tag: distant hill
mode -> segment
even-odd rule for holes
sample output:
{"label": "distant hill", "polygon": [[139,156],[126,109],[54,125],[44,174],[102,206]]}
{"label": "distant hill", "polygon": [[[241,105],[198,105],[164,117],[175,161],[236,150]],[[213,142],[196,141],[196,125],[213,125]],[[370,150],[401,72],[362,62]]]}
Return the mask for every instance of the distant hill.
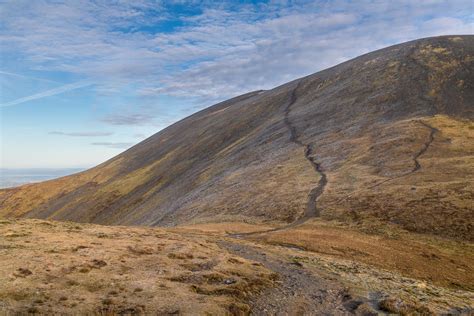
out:
{"label": "distant hill", "polygon": [[255,91],[212,106],[172,125],[110,160],[92,169],[63,178],[0,191],[0,217],[26,217],[121,225],[170,225],[221,221],[272,222],[288,223],[312,217],[358,223],[374,222],[391,223],[412,231],[470,240],[474,240],[472,221],[474,193],[474,36],[445,36],[418,40],[382,49],[267,91]]}

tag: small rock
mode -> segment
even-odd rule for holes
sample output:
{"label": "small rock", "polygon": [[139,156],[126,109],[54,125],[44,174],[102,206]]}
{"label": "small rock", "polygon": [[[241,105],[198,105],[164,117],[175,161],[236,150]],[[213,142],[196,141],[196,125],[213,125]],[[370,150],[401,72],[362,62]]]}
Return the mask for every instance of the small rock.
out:
{"label": "small rock", "polygon": [[78,271],[81,273],[86,273],[90,272],[90,268],[87,266],[81,266]]}
{"label": "small rock", "polygon": [[107,265],[107,263],[103,260],[94,259],[93,261],[92,259],[92,264],[94,268],[99,268],[103,267]]}
{"label": "small rock", "polygon": [[228,285],[233,284],[237,282],[235,279],[225,279],[224,282],[224,284]]}
{"label": "small rock", "polygon": [[16,272],[14,274],[15,276],[20,277],[25,277],[31,275],[32,273],[29,269],[25,268],[18,268]]}
{"label": "small rock", "polygon": [[35,314],[39,312],[39,309],[37,307],[33,306],[27,308],[27,312],[31,314]]}
{"label": "small rock", "polygon": [[105,305],[110,305],[114,303],[114,301],[110,298],[104,298],[103,300],[102,298],[102,303]]}

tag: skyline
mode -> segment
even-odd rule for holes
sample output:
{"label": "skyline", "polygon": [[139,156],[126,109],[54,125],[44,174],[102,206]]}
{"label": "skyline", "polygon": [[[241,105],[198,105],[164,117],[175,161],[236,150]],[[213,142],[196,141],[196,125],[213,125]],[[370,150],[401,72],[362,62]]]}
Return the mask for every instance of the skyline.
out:
{"label": "skyline", "polygon": [[310,74],[379,48],[423,37],[452,34],[472,34],[474,29],[472,1],[425,1],[420,3],[379,1],[362,1],[355,4],[348,1],[324,1],[287,4],[268,2],[223,2],[218,4],[200,3],[140,1],[115,4],[91,1],[60,2],[40,1],[32,3],[25,1],[0,1],[0,44],[2,48],[0,70],[1,168],[87,168],[103,162],[174,122],[215,103],[253,90],[270,89],[290,80]]}

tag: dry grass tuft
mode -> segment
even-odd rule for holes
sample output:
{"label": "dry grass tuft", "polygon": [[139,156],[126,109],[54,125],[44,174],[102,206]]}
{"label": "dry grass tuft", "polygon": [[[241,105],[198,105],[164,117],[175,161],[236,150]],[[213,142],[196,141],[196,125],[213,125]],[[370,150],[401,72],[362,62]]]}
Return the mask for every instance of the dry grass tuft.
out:
{"label": "dry grass tuft", "polygon": [[[196,313],[225,314],[247,311],[246,298],[264,287],[272,285],[271,272],[260,266],[254,266],[251,261],[232,255],[204,236],[187,236],[174,232],[150,228],[112,227],[29,220],[3,222],[0,226],[0,235],[16,231],[30,233],[3,239],[0,250],[0,313],[76,314],[123,315],[140,314],[192,314]],[[76,226],[81,229],[71,229],[72,225]]]}

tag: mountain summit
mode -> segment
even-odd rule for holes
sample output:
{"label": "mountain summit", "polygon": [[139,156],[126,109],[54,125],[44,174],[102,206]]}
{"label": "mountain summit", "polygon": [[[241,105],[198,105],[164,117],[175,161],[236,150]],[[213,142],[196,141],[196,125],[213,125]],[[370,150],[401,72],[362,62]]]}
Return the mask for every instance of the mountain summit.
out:
{"label": "mountain summit", "polygon": [[471,218],[472,210],[474,167],[474,75],[474,36],[445,36],[418,40],[378,50],[309,76],[288,83],[271,90],[251,92],[215,105],[179,121],[103,164],[83,172],[55,180],[0,191],[0,216],[39,218],[118,225],[170,226],[180,224],[226,221],[267,222],[282,224],[301,223],[312,217],[365,224],[372,222],[390,223],[411,231],[474,240]]}

